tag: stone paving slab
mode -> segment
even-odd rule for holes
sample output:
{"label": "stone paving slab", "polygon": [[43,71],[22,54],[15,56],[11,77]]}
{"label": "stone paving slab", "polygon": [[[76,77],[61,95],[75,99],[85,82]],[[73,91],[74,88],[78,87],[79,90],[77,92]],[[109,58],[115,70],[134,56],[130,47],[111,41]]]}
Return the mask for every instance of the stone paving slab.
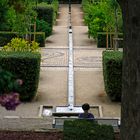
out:
{"label": "stone paving slab", "polygon": [[81,46],[79,47],[88,46],[93,46],[93,48],[97,48],[97,45],[95,40],[91,38],[89,40],[88,35],[88,27],[86,26],[73,26],[73,36],[74,40],[73,38],[74,44],[74,46]]}
{"label": "stone paving slab", "polygon": [[86,102],[93,105],[94,103],[95,105],[97,104],[102,106],[103,110],[103,116],[106,117],[120,117],[120,103],[115,102],[111,102],[107,95],[106,94],[104,90],[103,74],[101,70],[96,69],[96,71],[93,71],[92,68],[89,72],[89,69],[85,69],[84,71],[75,71],[75,87],[76,101],[76,105],[80,105]]}
{"label": "stone paving slab", "polygon": [[39,92],[37,99],[40,103],[41,104],[45,104],[54,106],[61,105],[66,105],[67,103],[67,71],[63,70],[59,71],[61,70],[56,70],[52,71],[51,68],[49,71],[49,69],[45,71],[41,71],[41,74],[40,79],[38,92]]}
{"label": "stone paving slab", "polygon": [[53,47],[54,45],[55,49],[57,47],[64,46],[64,47],[68,46],[68,41],[67,37],[68,37],[67,31],[68,27],[66,26],[54,26],[53,29],[53,34],[51,36],[46,39],[46,42],[45,47]]}
{"label": "stone paving slab", "polygon": [[93,50],[74,50],[74,66],[79,67],[77,66],[82,67],[89,67],[98,68],[102,68],[102,50],[95,50],[97,51]]}
{"label": "stone paving slab", "polygon": [[[30,130],[34,130],[38,131],[36,130],[52,129],[53,118],[52,117],[40,118],[11,118],[13,117],[9,118],[8,117],[6,118],[0,118],[0,129],[3,130],[27,130],[25,131]],[[6,124],[8,125],[5,125]]]}
{"label": "stone paving slab", "polygon": [[60,26],[58,27],[63,26],[68,26],[68,15],[69,17],[68,10],[68,4],[63,4],[59,5],[59,12],[58,16],[56,20],[56,26]]}
{"label": "stone paving slab", "polygon": [[66,50],[62,49],[43,49],[41,53],[42,56],[41,61],[41,67],[48,66],[46,67],[52,66],[50,67],[55,67],[60,66],[58,67],[64,66],[68,66],[68,50],[64,49]]}
{"label": "stone paving slab", "polygon": [[72,18],[71,23],[72,21],[72,26],[85,26],[84,23],[83,16],[82,7],[81,9],[81,4],[73,4],[71,7],[71,14]]}
{"label": "stone paving slab", "polygon": [[[90,67],[97,68],[102,68],[102,52],[103,50],[99,49],[101,50],[97,50],[82,48],[83,49],[78,48],[80,49],[74,49],[74,67],[88,67],[86,68]],[[42,49],[41,54],[42,54],[41,65],[43,67],[67,67],[68,65],[68,50],[66,49],[48,48],[50,49],[45,48],[47,49]]]}

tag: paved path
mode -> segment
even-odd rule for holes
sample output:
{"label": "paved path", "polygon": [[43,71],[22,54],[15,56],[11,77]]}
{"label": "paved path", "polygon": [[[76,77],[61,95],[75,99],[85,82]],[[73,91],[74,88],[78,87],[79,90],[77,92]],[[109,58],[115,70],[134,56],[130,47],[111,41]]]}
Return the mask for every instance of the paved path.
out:
{"label": "paved path", "polygon": [[[41,51],[42,55],[42,59],[40,75],[40,79],[38,91],[38,95],[34,101],[30,103],[24,103],[19,106],[16,111],[6,111],[4,108],[0,107],[0,129],[15,129],[17,126],[17,129],[37,129],[51,128],[52,121],[52,117],[44,118],[38,118],[39,113],[39,109],[40,105],[58,106],[59,105],[67,105],[67,82],[68,60],[68,36],[67,32],[68,24],[68,5],[62,4],[64,5],[60,5],[59,15],[55,27],[54,25],[53,35],[49,37],[46,41],[46,46]],[[75,82],[75,91],[76,97],[75,104],[80,105],[86,102],[92,105],[102,105],[103,109],[103,115],[106,117],[120,117],[120,103],[112,103],[105,94],[104,87],[102,69],[102,49],[96,49],[96,43],[93,39],[89,39],[87,33],[88,30],[87,26],[84,26],[83,19],[83,14],[80,5],[76,4],[77,5],[72,5],[72,20],[74,43],[74,60]]]}

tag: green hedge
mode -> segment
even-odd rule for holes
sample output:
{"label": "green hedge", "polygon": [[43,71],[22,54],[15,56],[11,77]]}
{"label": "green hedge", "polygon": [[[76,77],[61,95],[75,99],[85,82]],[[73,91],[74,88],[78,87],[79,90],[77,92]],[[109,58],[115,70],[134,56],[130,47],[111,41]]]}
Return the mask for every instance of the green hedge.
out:
{"label": "green hedge", "polygon": [[[51,29],[52,28],[48,27],[48,23],[42,26],[42,24],[39,24],[37,27],[37,31],[35,34],[36,38],[35,41],[38,42],[40,47],[44,47],[45,45],[45,35],[48,36],[49,36],[50,33],[51,35]],[[18,33],[17,32],[13,32],[1,31],[0,34],[0,47],[3,47],[4,46],[12,40],[12,38],[19,37]],[[34,32],[30,32],[27,34],[31,34],[32,36],[31,38],[33,41],[34,37]],[[41,30],[39,29],[42,28],[43,28],[43,31],[41,32],[37,32]]]}
{"label": "green hedge", "polygon": [[106,34],[98,34],[97,37],[97,48],[106,48]]}
{"label": "green hedge", "polygon": [[2,47],[7,44],[7,43],[11,41],[11,39],[17,37],[17,33],[11,32],[6,32],[2,31],[4,32],[0,32],[0,47]]}
{"label": "green hedge", "polygon": [[77,120],[70,121],[65,121],[64,124],[64,128],[63,132],[64,134],[64,140],[114,140],[114,134],[113,127],[111,126],[104,125],[100,125],[96,123],[92,120],[87,120],[79,119]]}
{"label": "green hedge", "polygon": [[36,35],[35,42],[36,40],[37,44],[38,42],[40,47],[45,47],[45,33],[41,32],[43,33],[37,34]]}
{"label": "green hedge", "polygon": [[42,20],[37,20],[36,24],[37,28],[36,27],[37,32],[42,31],[40,32],[45,32],[45,37],[47,37],[51,35],[52,31],[52,29],[46,21]]}
{"label": "green hedge", "polygon": [[[106,33],[104,32],[100,32],[102,33],[98,33],[97,36],[97,47],[100,48],[106,48],[106,41],[107,37],[106,39]],[[113,38],[115,33],[109,33],[108,36],[108,47],[111,48],[111,45],[110,34],[112,39]],[[120,42],[119,44],[119,48],[123,48],[123,42]],[[119,33],[118,36],[119,38],[123,38],[123,34],[121,33]],[[112,42],[113,43],[113,39]],[[112,45],[113,48],[113,44]]]}
{"label": "green hedge", "polygon": [[53,6],[49,5],[44,5],[44,6],[40,4],[41,5],[36,5],[38,6],[34,9],[37,11],[38,16],[36,17],[40,20],[43,20],[48,23],[51,28],[53,25],[53,15],[54,11]]}
{"label": "green hedge", "polygon": [[58,14],[59,5],[59,1],[57,0],[53,0],[52,2],[53,10],[54,8],[53,21],[54,25],[56,23],[56,19]]}
{"label": "green hedge", "polygon": [[28,34],[31,34],[31,40],[34,40],[34,34],[35,36],[35,42],[39,43],[40,48],[41,47],[44,47],[45,45],[45,32],[34,32],[36,33],[32,32]]}
{"label": "green hedge", "polygon": [[20,79],[22,79],[24,83],[23,84],[21,91],[20,96],[21,101],[31,101],[35,96],[37,92],[38,85],[39,79],[40,65],[41,55],[39,53],[23,52],[8,52],[0,51],[0,66],[5,70],[9,71],[15,75]]}
{"label": "green hedge", "polygon": [[108,96],[109,96],[112,101],[121,101],[122,87],[122,61],[123,53],[118,51],[104,51],[103,54],[103,71],[104,79],[105,89]]}

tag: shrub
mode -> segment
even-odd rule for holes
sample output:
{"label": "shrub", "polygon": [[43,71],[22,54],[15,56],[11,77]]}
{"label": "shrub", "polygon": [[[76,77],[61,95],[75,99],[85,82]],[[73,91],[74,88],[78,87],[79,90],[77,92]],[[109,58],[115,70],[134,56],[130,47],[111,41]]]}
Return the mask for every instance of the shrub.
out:
{"label": "shrub", "polygon": [[39,44],[33,41],[32,42],[30,45],[29,42],[21,38],[13,38],[10,43],[9,43],[2,48],[3,51],[23,51],[21,52],[25,51],[26,53],[26,51],[31,52],[37,52],[39,49]]}
{"label": "shrub", "polygon": [[[106,32],[100,32],[99,34],[98,32],[97,39],[97,47],[100,48],[106,48],[106,43],[107,39],[106,36]],[[112,33],[109,32],[108,35],[108,47],[111,48],[111,44],[112,42],[112,46],[113,48],[113,38],[115,34],[115,33],[112,32]],[[121,42],[119,42],[119,48],[123,48],[123,43]],[[123,38],[123,34],[121,33],[119,33],[118,36],[118,38]],[[112,40],[110,40],[110,36],[111,34],[111,38]]]}
{"label": "shrub", "polygon": [[18,78],[23,80],[23,83],[22,88],[20,93],[20,97],[21,101],[31,101],[35,96],[37,92],[38,84],[39,80],[40,64],[41,56],[40,54],[36,52],[37,53],[29,52],[20,52],[4,51],[0,51],[0,65],[3,69],[12,73],[18,77]]}
{"label": "shrub", "polygon": [[[58,0],[47,0],[38,4],[38,8],[48,8],[45,10],[49,11],[47,10],[51,11],[48,13],[52,14],[50,15],[53,21],[53,23],[55,23],[57,14],[58,12],[59,3]],[[46,18],[45,16],[43,19],[45,18],[46,20],[44,21],[48,21],[47,22],[51,20],[48,20],[49,17]],[[51,12],[52,10],[53,8],[53,13]],[[48,16],[47,14],[46,16]],[[40,17],[39,19],[41,19]]]}
{"label": "shrub", "polygon": [[119,101],[121,100],[122,88],[122,55],[123,57],[122,52],[116,51],[104,51],[103,54],[103,71],[104,79],[105,89],[107,94],[113,102],[114,101]]}
{"label": "shrub", "polygon": [[98,34],[97,37],[97,47],[100,48],[106,48],[106,34]]}
{"label": "shrub", "polygon": [[65,121],[64,124],[64,140],[114,140],[114,134],[113,127],[111,126],[104,125],[100,125],[94,122],[95,121],[87,120],[86,120],[79,119],[77,120],[72,121],[68,120],[70,121]]}
{"label": "shrub", "polygon": [[15,110],[18,105],[20,104],[19,95],[22,84],[23,83],[21,79],[17,79],[17,77],[11,73],[0,68],[0,105],[3,107],[5,107],[5,109],[10,110]]}
{"label": "shrub", "polygon": [[115,8],[113,3],[110,3],[110,0],[103,1],[101,2],[98,0],[91,1],[89,0],[82,0],[82,5],[84,13],[84,20],[86,24],[88,27],[88,31],[90,36],[96,39],[97,37],[97,32],[104,32],[102,31],[111,32],[115,32],[117,27],[117,32],[122,32],[122,16],[120,8],[117,3],[118,2],[114,1],[117,6],[117,14],[114,13]]}
{"label": "shrub", "polygon": [[84,15],[84,20],[86,24],[87,26],[88,24],[88,30],[89,36],[94,37],[92,38],[97,38],[97,32],[102,32],[104,29],[106,25],[105,20],[105,16],[106,18],[104,7],[106,7],[102,5],[104,4],[96,4],[98,5],[92,4],[88,4],[87,6],[83,6],[85,7],[84,10],[85,14]]}
{"label": "shrub", "polygon": [[19,87],[20,89],[20,86],[17,81],[17,77],[8,71],[6,71],[0,68],[0,95],[7,93],[15,92],[19,92],[20,91]]}
{"label": "shrub", "polygon": [[38,42],[40,47],[44,47],[45,45],[45,33],[43,32],[41,32],[37,34],[36,33],[35,38],[36,42]]}
{"label": "shrub", "polygon": [[50,5],[48,5],[44,4],[44,6],[42,4],[38,5],[35,9],[36,10],[38,15],[37,18],[37,19],[46,21],[49,25],[52,29],[53,23],[53,13],[54,11],[52,6]]}
{"label": "shrub", "polygon": [[55,25],[57,14],[58,14],[59,4],[58,0],[53,0],[52,2],[53,10],[54,8],[53,21]]}
{"label": "shrub", "polygon": [[8,32],[9,33],[5,32],[0,32],[0,47],[1,47],[5,45],[11,41],[11,39],[17,37],[17,35],[16,34],[11,32],[12,33]]}
{"label": "shrub", "polygon": [[42,20],[37,20],[36,25],[37,25],[37,29],[36,30],[38,31],[45,32],[45,36],[47,37],[51,35],[52,31],[52,29],[48,23],[46,21]]}

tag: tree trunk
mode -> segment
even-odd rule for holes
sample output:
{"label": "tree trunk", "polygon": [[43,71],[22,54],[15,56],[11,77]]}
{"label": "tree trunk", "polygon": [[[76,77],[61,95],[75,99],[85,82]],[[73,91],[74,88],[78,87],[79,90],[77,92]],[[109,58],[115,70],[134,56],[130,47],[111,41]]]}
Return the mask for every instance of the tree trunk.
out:
{"label": "tree trunk", "polygon": [[119,43],[118,45],[118,39],[117,41],[118,37],[118,10],[115,6],[114,10],[115,22],[115,34],[114,47],[115,50],[118,50],[119,45],[118,47]]}
{"label": "tree trunk", "polygon": [[121,120],[121,140],[140,140],[140,9],[139,11],[140,5],[140,0],[118,0],[120,3],[122,10],[123,14],[124,30],[124,44],[123,65],[123,76],[122,95],[122,99]]}

